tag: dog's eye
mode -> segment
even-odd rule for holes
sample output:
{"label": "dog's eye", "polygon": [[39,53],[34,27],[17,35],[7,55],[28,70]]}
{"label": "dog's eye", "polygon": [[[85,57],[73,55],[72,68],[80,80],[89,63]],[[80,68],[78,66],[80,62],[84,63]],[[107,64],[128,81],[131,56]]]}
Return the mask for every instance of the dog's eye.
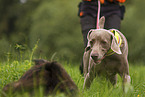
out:
{"label": "dog's eye", "polygon": [[106,45],[108,43],[105,41],[101,41],[101,44]]}
{"label": "dog's eye", "polygon": [[89,49],[90,51],[90,47],[86,47],[85,49],[86,53]]}
{"label": "dog's eye", "polygon": [[90,42],[91,45],[93,45],[95,41],[93,38]]}
{"label": "dog's eye", "polygon": [[91,46],[93,43],[93,41],[90,41]]}

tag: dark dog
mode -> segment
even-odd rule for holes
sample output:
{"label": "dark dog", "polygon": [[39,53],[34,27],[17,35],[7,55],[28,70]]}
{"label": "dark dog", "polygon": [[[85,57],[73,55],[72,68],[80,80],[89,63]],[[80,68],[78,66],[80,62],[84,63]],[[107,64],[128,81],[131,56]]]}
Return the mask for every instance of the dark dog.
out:
{"label": "dark dog", "polygon": [[129,74],[129,66],[127,57],[128,55],[128,46],[127,41],[124,35],[119,31],[115,29],[111,29],[109,30],[103,29],[104,27],[105,18],[103,17],[102,17],[99,22],[100,29],[91,29],[88,34],[87,39],[88,37],[88,43],[84,53],[83,60],[84,67],[83,68],[85,80],[84,83],[84,88],[89,88],[92,82],[96,75],[100,76],[100,75],[104,76],[108,79],[109,79],[112,84],[115,85],[117,81],[117,72],[123,79],[123,84],[124,88],[122,89],[125,89],[125,86],[130,83],[131,80]]}
{"label": "dark dog", "polygon": [[43,87],[44,91],[45,96],[46,95],[50,94],[54,94],[59,91],[60,92],[64,93],[71,96],[72,95],[76,94],[76,93],[78,89],[76,85],[71,78],[67,73],[63,67],[59,64],[55,62],[49,62],[45,60],[34,60],[36,65],[34,66],[29,70],[17,81],[13,83],[9,84],[4,87],[2,91],[4,96],[11,91],[12,94],[18,93],[27,92],[31,94],[35,93],[34,92],[35,87],[36,89],[40,87],[39,86]]}

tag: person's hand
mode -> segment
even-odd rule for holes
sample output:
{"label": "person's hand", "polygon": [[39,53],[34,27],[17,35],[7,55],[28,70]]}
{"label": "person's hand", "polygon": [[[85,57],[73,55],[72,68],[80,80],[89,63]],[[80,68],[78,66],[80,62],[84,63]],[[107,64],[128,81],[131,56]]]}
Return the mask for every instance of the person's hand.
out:
{"label": "person's hand", "polygon": [[103,4],[104,4],[104,0],[100,0],[100,3]]}

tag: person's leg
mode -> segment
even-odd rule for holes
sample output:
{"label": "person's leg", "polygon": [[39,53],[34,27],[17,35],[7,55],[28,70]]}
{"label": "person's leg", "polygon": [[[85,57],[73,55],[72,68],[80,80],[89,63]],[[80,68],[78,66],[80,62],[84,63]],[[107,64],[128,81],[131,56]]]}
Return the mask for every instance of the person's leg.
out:
{"label": "person's leg", "polygon": [[90,29],[95,29],[96,27],[95,28],[96,23],[96,19],[93,17],[89,15],[87,15],[85,16],[80,18],[81,28],[83,36],[84,41],[84,45],[86,48],[87,44],[87,35]]}
{"label": "person's leg", "polygon": [[121,18],[117,15],[112,15],[108,17],[105,17],[105,27],[103,28],[108,29],[113,29],[111,28],[116,29],[120,30],[121,20]]}

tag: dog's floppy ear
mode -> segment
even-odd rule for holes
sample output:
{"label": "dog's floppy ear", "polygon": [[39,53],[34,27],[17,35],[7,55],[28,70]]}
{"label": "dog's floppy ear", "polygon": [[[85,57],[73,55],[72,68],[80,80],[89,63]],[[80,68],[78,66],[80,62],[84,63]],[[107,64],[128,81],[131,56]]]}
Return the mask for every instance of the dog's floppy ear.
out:
{"label": "dog's floppy ear", "polygon": [[121,52],[119,44],[118,45],[117,40],[113,32],[112,33],[112,29],[108,30],[105,30],[110,34],[111,34],[112,39],[111,46],[111,50],[118,54],[122,54],[122,52]]}
{"label": "dog's floppy ear", "polygon": [[113,33],[110,31],[110,33],[112,37],[111,49],[116,53],[118,54],[122,54],[121,49],[120,51],[119,43],[118,45],[117,40]]}
{"label": "dog's floppy ear", "polygon": [[90,38],[90,36],[91,32],[92,34],[93,29],[92,29],[88,32],[87,36],[88,42]]}
{"label": "dog's floppy ear", "polygon": [[119,46],[115,37],[113,35],[112,43],[111,44],[111,48],[114,52],[118,54],[122,54],[122,53]]}
{"label": "dog's floppy ear", "polygon": [[91,34],[93,29],[92,29],[88,32],[87,36],[88,44],[87,42],[87,47],[85,49],[86,53],[89,49],[90,50],[91,47],[90,42],[90,34]]}
{"label": "dog's floppy ear", "polygon": [[88,40],[87,47],[85,48],[85,52],[86,52],[91,49],[91,46],[89,41]]}
{"label": "dog's floppy ear", "polygon": [[105,18],[106,17],[102,16],[99,21],[99,29],[103,29],[104,27],[105,22]]}

